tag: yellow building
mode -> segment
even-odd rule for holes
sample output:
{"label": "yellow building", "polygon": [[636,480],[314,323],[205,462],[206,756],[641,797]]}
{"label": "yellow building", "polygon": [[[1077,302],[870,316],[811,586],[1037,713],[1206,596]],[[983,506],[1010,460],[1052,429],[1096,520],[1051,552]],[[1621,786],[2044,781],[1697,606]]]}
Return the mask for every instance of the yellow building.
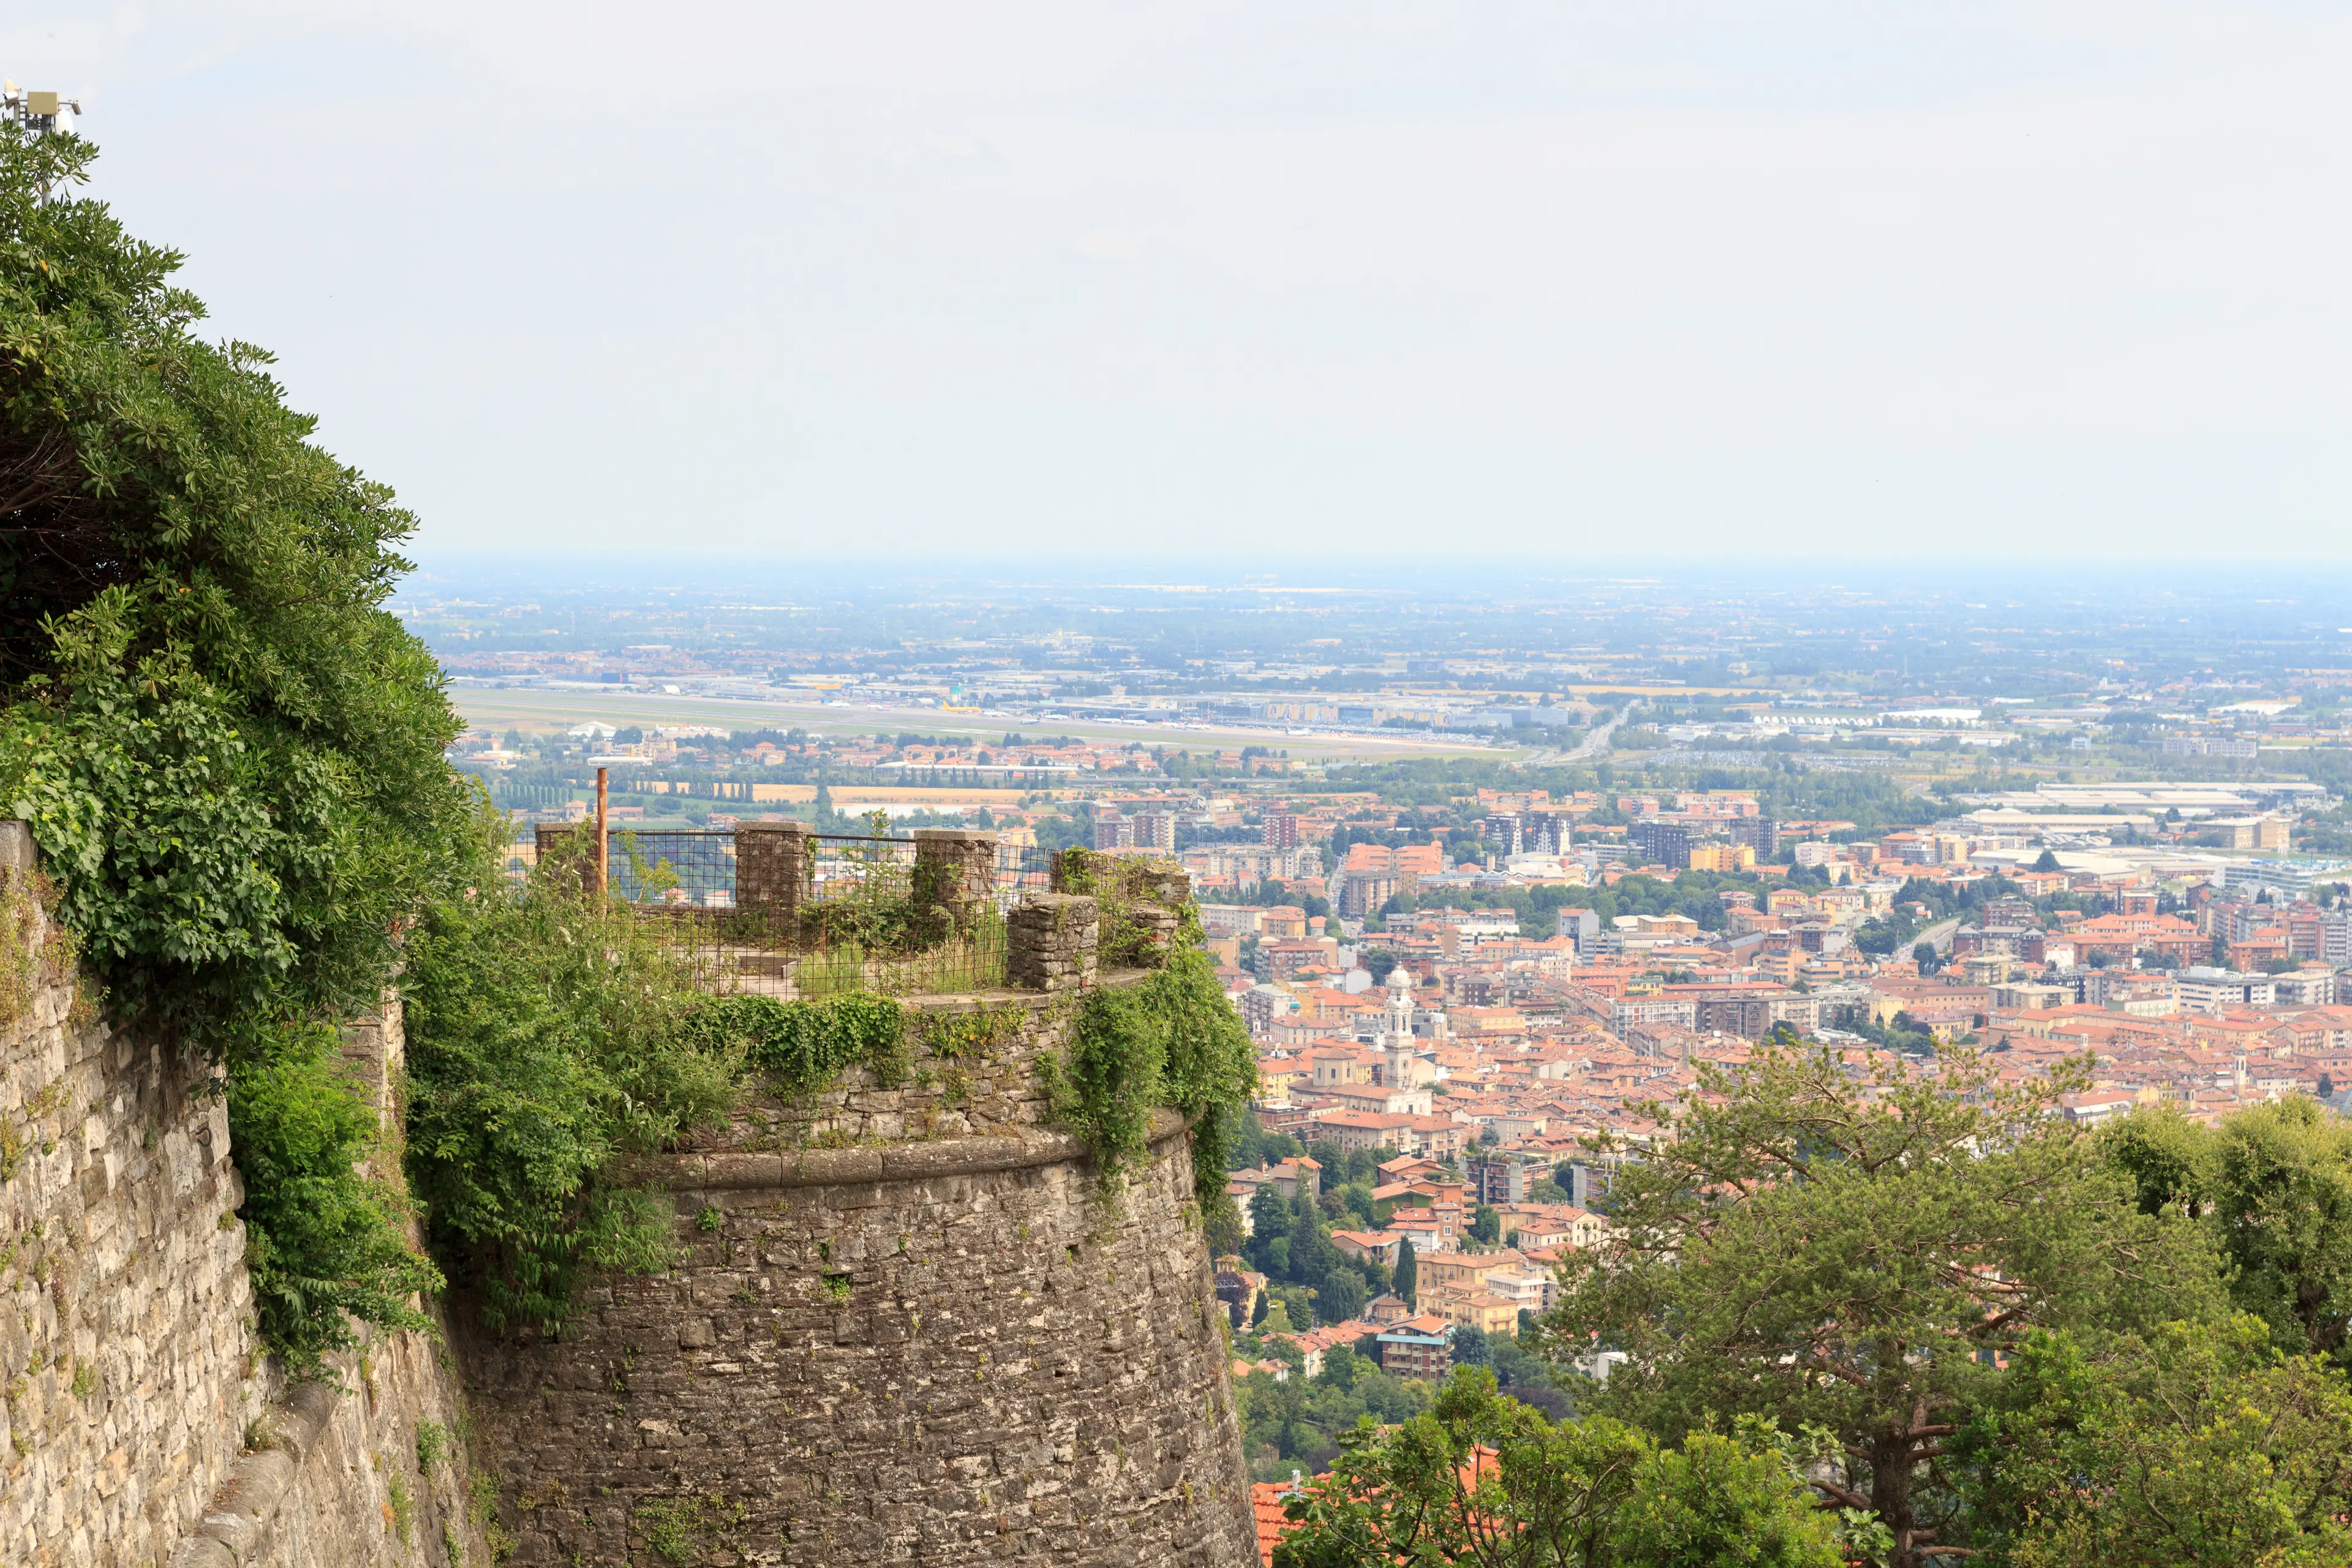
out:
{"label": "yellow building", "polygon": [[1475,1327],[1489,1336],[1517,1332],[1518,1307],[1508,1300],[1480,1290],[1451,1285],[1435,1290],[1422,1290],[1420,1305],[1423,1312],[1435,1314],[1458,1326]]}

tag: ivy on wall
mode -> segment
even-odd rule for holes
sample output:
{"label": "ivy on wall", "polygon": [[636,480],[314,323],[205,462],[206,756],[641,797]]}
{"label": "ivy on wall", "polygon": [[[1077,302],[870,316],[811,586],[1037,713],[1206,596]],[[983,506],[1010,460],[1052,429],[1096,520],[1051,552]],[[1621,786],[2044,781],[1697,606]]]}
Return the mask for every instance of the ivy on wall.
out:
{"label": "ivy on wall", "polygon": [[698,1004],[681,1026],[685,1036],[708,1049],[740,1049],[786,1099],[797,1099],[830,1085],[846,1067],[862,1066],[871,1069],[877,1086],[887,1089],[902,1086],[908,1073],[902,1006],[896,999],[870,993],[849,993],[817,1001],[785,1001],[761,995],[719,996]]}
{"label": "ivy on wall", "polygon": [[1041,1053],[1038,1066],[1056,1118],[1088,1142],[1107,1185],[1114,1185],[1146,1154],[1152,1112],[1162,1105],[1177,1110],[1192,1122],[1195,1198],[1214,1247],[1223,1251],[1239,1244],[1239,1218],[1225,1186],[1231,1123],[1256,1089],[1255,1056],[1244,1026],[1228,1001],[1202,945],[1197,912],[1187,905],[1167,965],[1137,985],[1086,991],[1077,1005],[1068,1044],[1061,1053]]}

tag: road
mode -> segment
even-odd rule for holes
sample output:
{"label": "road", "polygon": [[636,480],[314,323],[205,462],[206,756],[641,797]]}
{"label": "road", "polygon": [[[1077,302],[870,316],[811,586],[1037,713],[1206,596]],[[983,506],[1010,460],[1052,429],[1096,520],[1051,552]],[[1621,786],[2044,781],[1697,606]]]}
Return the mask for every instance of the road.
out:
{"label": "road", "polygon": [[1939,954],[1948,952],[1953,935],[1960,922],[1957,916],[1923,929],[1903,951],[1891,956],[1904,957],[1921,942],[1932,942]]}
{"label": "road", "polygon": [[1643,705],[1643,699],[1631,699],[1610,721],[1596,728],[1580,746],[1566,755],[1570,760],[1580,760],[1607,750],[1612,731],[1629,720],[1634,710]]}
{"label": "road", "polygon": [[1633,710],[1643,705],[1643,700],[1637,698],[1627,700],[1622,711],[1601,725],[1595,728],[1579,746],[1571,750],[1531,752],[1520,759],[1521,765],[1554,765],[1563,763],[1586,760],[1607,752],[1612,732],[1631,717]]}

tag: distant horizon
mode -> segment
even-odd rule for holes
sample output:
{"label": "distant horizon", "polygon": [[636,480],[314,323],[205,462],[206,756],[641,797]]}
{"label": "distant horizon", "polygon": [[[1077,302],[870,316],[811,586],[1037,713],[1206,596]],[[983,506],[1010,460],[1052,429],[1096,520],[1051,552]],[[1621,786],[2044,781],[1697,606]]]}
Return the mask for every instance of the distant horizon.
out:
{"label": "distant horizon", "polygon": [[2112,593],[2272,598],[2284,604],[2352,594],[2352,562],[2305,561],[2292,578],[2281,578],[2277,562],[2044,560],[2024,574],[2016,563],[1972,555],[1886,559],[1712,554],[1702,563],[1566,553],[1556,556],[1514,554],[1507,565],[1485,562],[1433,562],[1406,553],[1355,552],[1343,562],[1262,554],[1242,561],[1146,553],[765,552],[696,551],[446,551],[399,546],[416,567],[403,584],[526,580],[563,588],[625,574],[629,591],[737,589],[789,576],[824,582],[879,576],[907,585],[945,579],[1097,585],[1134,592],[1232,594],[1252,592],[1476,593],[1507,597],[1541,587],[1601,584],[1622,588],[1722,587],[1744,581],[1777,592],[1798,586],[2000,595],[2011,600]]}

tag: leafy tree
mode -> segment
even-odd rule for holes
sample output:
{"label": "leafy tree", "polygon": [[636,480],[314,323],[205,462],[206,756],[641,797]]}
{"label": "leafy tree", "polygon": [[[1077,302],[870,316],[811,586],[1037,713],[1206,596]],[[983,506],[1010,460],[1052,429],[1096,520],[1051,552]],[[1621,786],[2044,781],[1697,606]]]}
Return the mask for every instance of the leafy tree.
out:
{"label": "leafy tree", "polygon": [[2123,1568],[2235,1568],[2241,1564],[2312,1564],[2352,1561],[2352,1384],[2317,1357],[2279,1357],[2263,1321],[2245,1315],[2220,1324],[2169,1322],[2097,1354],[2066,1333],[2034,1333],[2020,1348],[2000,1407],[1986,1412],[1954,1441],[1956,1458],[1975,1469],[1971,1500],[1981,1542],[2002,1547],[2014,1568],[2063,1568],[2083,1563]]}
{"label": "leafy tree", "polygon": [[2045,848],[2037,858],[2031,869],[2038,873],[2059,872],[2063,868],[2053,851]]}
{"label": "leafy tree", "polygon": [[1547,1337],[1565,1352],[1599,1341],[1630,1356],[1593,1397],[1599,1406],[1669,1436],[1740,1414],[1822,1426],[1837,1440],[1840,1465],[1813,1482],[1832,1501],[1874,1513],[1890,1533],[1889,1568],[1916,1568],[1956,1542],[1938,1533],[1958,1525],[1958,1503],[1938,1467],[1952,1436],[1990,1398],[2000,1358],[2034,1329],[2129,1325],[2160,1300],[2170,1312],[2213,1310],[2211,1251],[2191,1226],[2136,1210],[2126,1184],[2053,1109],[2084,1080],[2079,1063],[2034,1084],[2011,1084],[1970,1049],[1950,1048],[1926,1065],[1880,1058],[1864,1071],[1830,1047],[1807,1050],[1783,1029],[1738,1068],[1706,1065],[1686,1109],[1643,1108],[1675,1131],[1619,1173],[1611,1195],[1619,1237],[1570,1258]]}
{"label": "leafy tree", "polygon": [[1367,1563],[1474,1564],[1487,1568],[1687,1568],[1722,1563],[1755,1568],[1840,1568],[1834,1523],[1813,1507],[1785,1451],[1773,1443],[1697,1433],[1678,1451],[1661,1449],[1643,1432],[1605,1417],[1556,1424],[1520,1402],[1498,1394],[1493,1374],[1483,1367],[1455,1373],[1430,1410],[1384,1432],[1367,1420],[1347,1437],[1331,1472],[1307,1486],[1285,1506],[1296,1527],[1275,1549],[1276,1568],[1358,1568]]}
{"label": "leafy tree", "polygon": [[1466,1230],[1473,1239],[1486,1245],[1495,1245],[1500,1241],[1500,1216],[1492,1207],[1482,1203],[1475,1205],[1471,1222]]}
{"label": "leafy tree", "polygon": [[1363,1276],[1351,1267],[1342,1266],[1332,1269],[1323,1277],[1316,1301],[1317,1316],[1328,1323],[1342,1323],[1360,1317],[1370,1297]]}
{"label": "leafy tree", "polygon": [[1921,942],[1915,944],[1912,956],[1923,976],[1932,974],[1941,968],[1941,958],[1938,951],[1932,942]]}
{"label": "leafy tree", "polygon": [[1411,1238],[1401,1239],[1391,1289],[1409,1306],[1417,1307],[1417,1265],[1414,1249]]}
{"label": "leafy tree", "polygon": [[1459,1366],[1486,1366],[1491,1364],[1492,1358],[1487,1336],[1483,1330],[1469,1324],[1455,1324],[1449,1338],[1451,1359]]}
{"label": "leafy tree", "polygon": [[350,1340],[344,1311],[400,1326],[422,1265],[401,1246],[391,1211],[341,1152],[373,1157],[373,1130],[333,1106],[315,1026],[377,1003],[396,958],[396,934],[454,871],[468,798],[441,758],[460,730],[431,654],[383,605],[406,565],[395,550],[415,521],[391,497],[312,443],[313,419],[287,408],[264,350],[198,338],[203,306],[172,281],[180,256],[131,238],[101,203],[38,197],[84,182],[96,150],[79,137],[30,135],[0,126],[0,464],[8,526],[0,531],[0,812],[26,819],[62,893],[59,910],[120,1015],[223,1064],[264,1332],[299,1370]]}
{"label": "leafy tree", "polygon": [[2142,1107],[2104,1131],[2099,1143],[2110,1162],[2132,1180],[2141,1211],[2157,1214],[2169,1207],[2207,1223],[2230,1266],[2230,1290],[2239,1308],[2269,1322],[2283,1350],[2352,1357],[2352,1124],[2300,1096],[2246,1108],[2210,1130],[2169,1106]]}

